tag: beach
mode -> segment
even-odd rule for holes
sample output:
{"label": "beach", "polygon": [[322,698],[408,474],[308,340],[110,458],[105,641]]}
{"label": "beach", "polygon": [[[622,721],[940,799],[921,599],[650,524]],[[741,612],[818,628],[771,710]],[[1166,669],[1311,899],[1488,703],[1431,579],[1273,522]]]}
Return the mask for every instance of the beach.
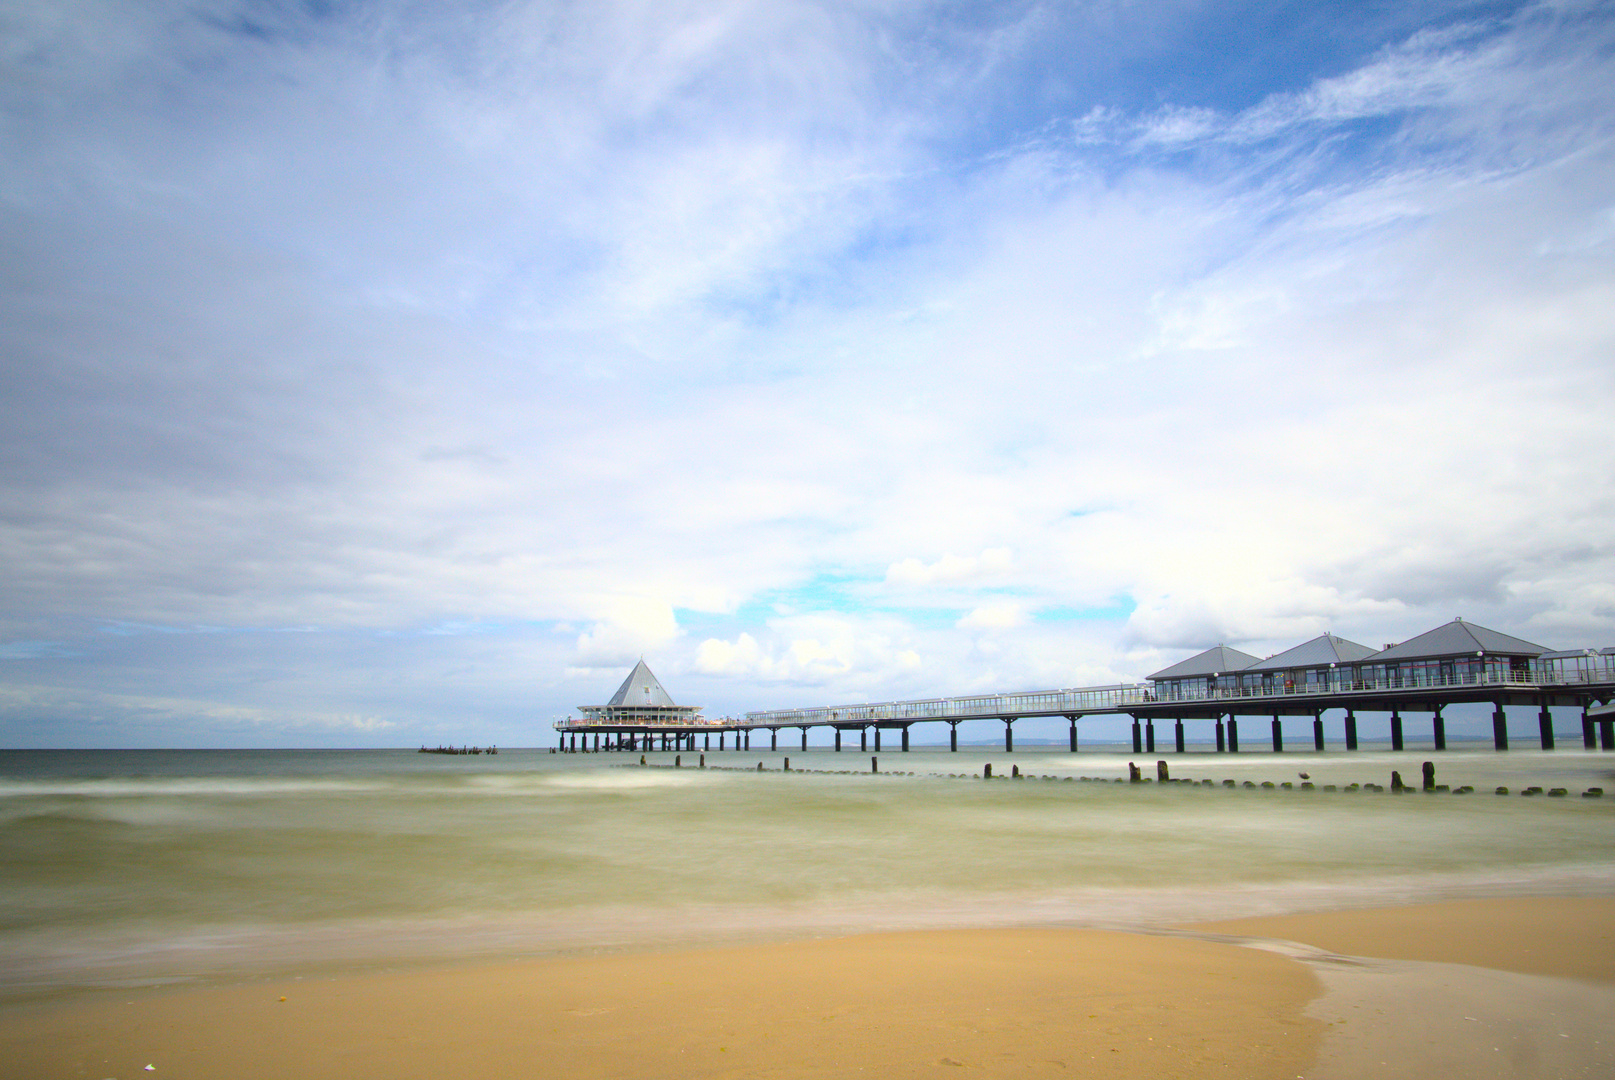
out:
{"label": "beach", "polygon": [[[560,957],[387,973],[354,973],[177,989],[102,990],[67,1000],[14,1004],[0,1012],[0,1057],[7,1077],[151,1075],[169,1076],[421,1078],[454,1075],[653,1078],[921,1076],[989,1076],[1346,1077],[1365,1067],[1380,1075],[1419,1076],[1459,1069],[1468,1077],[1607,1076],[1615,1057],[1601,1024],[1615,995],[1614,898],[1516,898],[1263,918],[1188,927],[1187,936],[1050,928],[905,932],[729,947]],[[1321,955],[1239,943],[1297,941]]]}
{"label": "beach", "polygon": [[[788,775],[777,757],[707,771],[512,752],[485,761],[360,752],[15,757],[0,789],[0,950],[0,1076],[413,1077],[793,1077],[981,1075],[1328,1077],[1453,1075],[1542,1078],[1615,1074],[1602,1027],[1615,1008],[1615,857],[1610,800],[1243,787],[1304,768],[1324,784],[1375,779],[1391,755],[1186,755],[1173,767],[1217,784],[1115,784],[1125,757],[1017,753],[1023,780],[981,781],[982,755],[911,754],[902,773],[824,771],[846,760],[817,754]],[[1607,757],[1573,753],[1443,756],[1443,781],[1520,790],[1528,781],[1582,788],[1607,779]]]}

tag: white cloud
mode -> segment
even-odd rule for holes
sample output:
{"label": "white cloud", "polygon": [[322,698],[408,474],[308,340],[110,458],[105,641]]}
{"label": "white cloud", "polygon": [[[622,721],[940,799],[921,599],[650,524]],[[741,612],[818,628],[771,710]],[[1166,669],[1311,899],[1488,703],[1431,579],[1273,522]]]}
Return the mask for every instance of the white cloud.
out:
{"label": "white cloud", "polygon": [[960,629],[989,631],[1010,629],[1022,626],[1029,620],[1023,604],[1007,601],[985,604],[977,607],[958,620],[957,625]]}
{"label": "white cloud", "polygon": [[[1557,644],[1614,634],[1610,405],[1615,404],[1610,23],[1600,8],[1530,8],[1496,22],[1430,25],[1230,111],[1211,80],[1155,85],[1064,86],[1036,51],[1065,26],[1051,9],[1002,17],[933,8],[509,4],[479,16],[284,10],[258,33],[240,32],[252,9],[221,3],[147,16],[95,4],[15,15],[0,99],[10,137],[0,151],[0,310],[4,594],[0,652],[62,681],[52,714],[86,714],[74,679],[137,683],[185,670],[234,704],[258,693],[246,660],[211,669],[193,641],[146,665],[108,657],[102,620],[161,626],[309,627],[329,653],[274,643],[299,688],[336,687],[320,715],[420,719],[433,709],[372,709],[364,683],[428,701],[415,630],[472,625],[479,634],[429,634],[442,668],[543,714],[587,700],[641,654],[730,693],[734,712],[782,697],[876,698],[1131,678],[1220,639],[1261,650],[1330,629],[1379,644],[1460,615]],[[1148,30],[1182,30],[1181,13],[1154,11]]]}
{"label": "white cloud", "polygon": [[911,557],[889,565],[885,579],[889,584],[910,587],[922,587],[940,585],[984,584],[993,579],[1000,579],[1012,570],[1014,560],[1009,548],[990,548],[975,556],[957,556],[947,553],[934,562],[927,564],[916,558]]}

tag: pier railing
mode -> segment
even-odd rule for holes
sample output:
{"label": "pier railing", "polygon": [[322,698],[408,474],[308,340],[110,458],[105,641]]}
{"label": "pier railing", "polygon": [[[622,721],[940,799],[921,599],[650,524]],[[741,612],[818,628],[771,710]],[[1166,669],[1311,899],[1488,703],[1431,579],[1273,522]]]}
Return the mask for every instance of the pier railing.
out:
{"label": "pier railing", "polygon": [[699,716],[674,720],[651,720],[628,717],[569,719],[555,723],[556,730],[571,731],[611,727],[720,729],[955,721],[1128,712],[1133,707],[1221,701],[1274,700],[1447,688],[1539,686],[1545,689],[1615,684],[1615,656],[1606,653],[1584,667],[1571,668],[1537,665],[1528,669],[1446,674],[1425,670],[1365,679],[1349,669],[1326,681],[1220,686],[1167,693],[1157,684],[1144,683],[832,706],[750,711],[742,718]]}
{"label": "pier railing", "polygon": [[1257,698],[1279,698],[1379,692],[1412,689],[1432,689],[1489,686],[1536,686],[1557,688],[1585,685],[1607,685],[1615,681],[1615,670],[1605,669],[1556,671],[1538,669],[1444,675],[1439,673],[1417,672],[1371,679],[1348,676],[1317,683],[1278,683],[1256,686],[1222,686],[1204,689],[1181,689],[1173,694],[1159,693],[1152,700],[1157,703],[1192,702]]}
{"label": "pier railing", "polygon": [[746,714],[746,724],[753,726],[774,726],[875,723],[889,721],[956,720],[1115,711],[1154,700],[1150,684],[1123,684],[1110,686],[874,703],[829,707],[751,711]]}

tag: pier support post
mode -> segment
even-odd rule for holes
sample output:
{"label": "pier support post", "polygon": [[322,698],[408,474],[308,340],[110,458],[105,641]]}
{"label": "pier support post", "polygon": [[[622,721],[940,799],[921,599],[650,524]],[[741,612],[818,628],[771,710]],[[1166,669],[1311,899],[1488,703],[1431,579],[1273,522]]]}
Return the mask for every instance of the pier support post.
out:
{"label": "pier support post", "polygon": [[1324,751],[1325,747],[1324,730],[1321,714],[1315,714],[1313,725],[1313,729],[1315,750],[1320,753]]}
{"label": "pier support post", "polygon": [[745,743],[745,750],[750,751],[750,731],[749,729],[744,733]]}
{"label": "pier support post", "polygon": [[1156,750],[1155,733],[1153,718],[1145,720],[1145,752],[1153,754]]}
{"label": "pier support post", "polygon": [[1275,714],[1272,718],[1271,724],[1273,752],[1278,753],[1283,752],[1283,737],[1281,724],[1279,715]]}
{"label": "pier support post", "polygon": [[1598,721],[1600,733],[1600,749],[1604,751],[1615,750],[1615,719],[1602,718]]}
{"label": "pier support post", "polygon": [[1227,724],[1228,745],[1230,754],[1239,752],[1237,716],[1230,714]]}
{"label": "pier support post", "polygon": [[1078,743],[1077,718],[1074,716],[1069,716],[1069,749],[1072,754],[1078,752]]}
{"label": "pier support post", "polygon": [[770,728],[770,751],[777,751],[777,742],[778,728]]}
{"label": "pier support post", "polygon": [[1005,739],[1005,753],[1013,753],[1014,749],[1012,724],[1016,718],[1007,716],[1004,720],[1006,726]]}
{"label": "pier support post", "polygon": [[1175,720],[1175,727],[1174,731],[1176,752],[1181,754],[1185,752],[1185,734],[1183,722],[1181,718]]}
{"label": "pier support post", "polygon": [[1555,750],[1555,740],[1550,709],[1544,702],[1540,705],[1539,716],[1539,730],[1542,750]]}
{"label": "pier support post", "polygon": [[1218,753],[1222,753],[1226,751],[1226,739],[1224,723],[1221,715],[1217,715],[1215,727],[1216,745],[1216,749]]}
{"label": "pier support post", "polygon": [[949,721],[950,729],[950,752],[957,752],[958,746],[957,731],[958,721]]}
{"label": "pier support post", "polygon": [[834,751],[838,753],[841,752],[842,729],[839,726],[834,729]]}
{"label": "pier support post", "polygon": [[882,751],[882,739],[880,726],[877,723],[874,727],[874,749],[877,754]]}
{"label": "pier support post", "polygon": [[719,752],[724,751],[726,747],[726,733],[721,731],[720,732]]}
{"label": "pier support post", "polygon": [[710,733],[704,733],[704,739],[703,750],[707,751],[711,751],[710,740]]}
{"label": "pier support post", "polygon": [[1143,747],[1140,723],[1135,716],[1131,728],[1133,748],[1133,753],[1143,753]]}
{"label": "pier support post", "polygon": [[1392,751],[1400,751],[1404,749],[1403,723],[1399,711],[1393,709],[1391,720]]}
{"label": "pier support post", "polygon": [[904,726],[901,730],[901,748],[902,752],[909,752],[909,730],[908,726]]}
{"label": "pier support post", "polygon": [[1358,738],[1356,717],[1353,710],[1348,708],[1344,722],[1346,750],[1353,751],[1358,750]]}
{"label": "pier support post", "polygon": [[801,748],[804,753],[808,748],[808,725],[801,725]]}
{"label": "pier support post", "polygon": [[860,726],[859,730],[860,734],[860,752],[867,752],[867,747],[868,730],[867,726]]}
{"label": "pier support post", "polygon": [[1584,749],[1595,749],[1597,743],[1594,722],[1588,714],[1590,702],[1584,701],[1582,709],[1581,719]]}
{"label": "pier support post", "polygon": [[1434,748],[1439,751],[1446,749],[1446,736],[1444,719],[1442,715],[1443,706],[1435,705],[1432,723],[1433,729]]}
{"label": "pier support post", "polygon": [[1493,716],[1494,749],[1505,752],[1508,748],[1508,736],[1506,726],[1506,717],[1503,705],[1500,700],[1495,706]]}

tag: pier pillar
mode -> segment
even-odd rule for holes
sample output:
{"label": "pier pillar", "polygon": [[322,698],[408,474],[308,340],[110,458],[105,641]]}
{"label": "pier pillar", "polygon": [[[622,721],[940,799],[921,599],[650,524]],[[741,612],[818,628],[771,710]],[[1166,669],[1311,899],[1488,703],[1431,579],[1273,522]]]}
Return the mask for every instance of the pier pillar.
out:
{"label": "pier pillar", "polygon": [[[748,729],[744,734],[744,747],[748,752],[750,749],[750,730]],[[739,736],[737,733],[737,748],[739,748]]]}
{"label": "pier pillar", "polygon": [[808,725],[802,725],[801,730],[801,748],[803,752],[806,752],[808,748]]}
{"label": "pier pillar", "polygon": [[1446,749],[1446,736],[1444,719],[1442,715],[1442,705],[1435,706],[1432,723],[1434,746],[1437,751]]}
{"label": "pier pillar", "polygon": [[1358,738],[1356,717],[1353,710],[1348,708],[1344,722],[1346,750],[1353,751],[1358,750]]}
{"label": "pier pillar", "polygon": [[881,729],[877,723],[874,728],[874,749],[877,754],[882,750],[882,742]]}
{"label": "pier pillar", "polygon": [[1003,718],[1006,726],[1005,741],[1005,753],[1013,753],[1014,749],[1012,724],[1016,718],[1010,717]]}
{"label": "pier pillar", "polygon": [[1228,746],[1230,754],[1239,752],[1237,717],[1231,714],[1227,723]]}
{"label": "pier pillar", "polygon": [[1506,716],[1502,703],[1498,702],[1495,707],[1493,717],[1494,746],[1497,751],[1506,751],[1508,747],[1508,736],[1506,726]]}
{"label": "pier pillar", "polygon": [[1584,749],[1595,749],[1597,743],[1594,722],[1588,714],[1590,702],[1584,702],[1581,715],[1581,720]]}
{"label": "pier pillar", "polygon": [[868,730],[866,726],[860,726],[859,732],[860,734],[860,751],[863,752],[867,751],[867,742]]}
{"label": "pier pillar", "polygon": [[842,729],[839,726],[834,729],[834,751],[838,753],[841,752]]}
{"label": "pier pillar", "polygon": [[1600,749],[1604,751],[1615,750],[1615,719],[1600,718],[1598,722],[1600,733]]}
{"label": "pier pillar", "polygon": [[958,721],[949,721],[950,727],[950,752],[957,752],[958,747],[957,732]]}
{"label": "pier pillar", "polygon": [[1271,725],[1273,752],[1278,753],[1283,752],[1283,737],[1281,724],[1279,716],[1275,714],[1272,718]]}
{"label": "pier pillar", "polygon": [[1145,720],[1145,752],[1154,754],[1156,749],[1155,732],[1153,718]]}
{"label": "pier pillar", "polygon": [[1315,750],[1320,753],[1324,751],[1325,747],[1324,730],[1321,718],[1321,714],[1315,714],[1313,725],[1313,729]]}
{"label": "pier pillar", "polygon": [[1556,747],[1551,714],[1549,707],[1545,703],[1540,706],[1539,715],[1539,730],[1542,750],[1552,750]]}
{"label": "pier pillar", "polygon": [[770,751],[777,751],[777,740],[778,728],[770,728]]}
{"label": "pier pillar", "polygon": [[577,737],[575,733],[573,733],[570,738],[570,752],[575,753],[577,752]]}
{"label": "pier pillar", "polygon": [[703,750],[709,751],[711,750],[710,741],[710,733],[704,733],[704,741]]}
{"label": "pier pillar", "polygon": [[1393,710],[1391,718],[1391,729],[1392,751],[1400,751],[1404,749],[1403,723],[1399,711]]}
{"label": "pier pillar", "polygon": [[909,741],[909,730],[908,726],[904,726],[901,730],[901,751],[906,753],[910,750]]}
{"label": "pier pillar", "polygon": [[1135,716],[1132,725],[1132,740],[1134,753],[1143,753],[1143,748],[1140,723]]}
{"label": "pier pillar", "polygon": [[724,751],[726,747],[726,733],[721,731],[720,732],[720,738],[719,751]]}
{"label": "pier pillar", "polygon": [[1218,753],[1222,753],[1226,751],[1226,740],[1224,723],[1220,714],[1216,719],[1215,729],[1216,743],[1216,749]]}
{"label": "pier pillar", "polygon": [[1185,734],[1183,722],[1181,718],[1175,720],[1175,727],[1174,731],[1175,739],[1175,750],[1180,754],[1185,752]]}
{"label": "pier pillar", "polygon": [[1070,723],[1069,732],[1069,751],[1075,754],[1078,750],[1078,735],[1076,717],[1068,717]]}

